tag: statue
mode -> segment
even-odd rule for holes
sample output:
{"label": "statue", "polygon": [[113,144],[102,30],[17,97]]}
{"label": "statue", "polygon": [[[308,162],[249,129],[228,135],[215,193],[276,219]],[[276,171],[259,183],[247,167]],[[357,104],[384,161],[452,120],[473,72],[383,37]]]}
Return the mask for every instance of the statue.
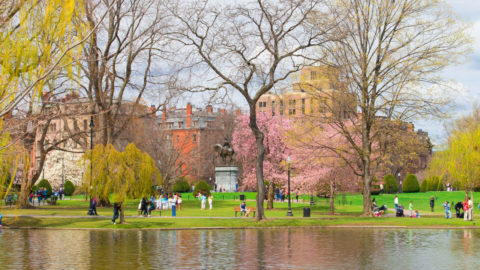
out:
{"label": "statue", "polygon": [[219,155],[222,159],[224,164],[226,164],[227,163],[227,158],[229,158],[229,160],[228,162],[231,162],[233,159],[234,151],[228,139],[226,138],[225,137],[223,146],[219,144],[215,144],[214,147],[215,150]]}

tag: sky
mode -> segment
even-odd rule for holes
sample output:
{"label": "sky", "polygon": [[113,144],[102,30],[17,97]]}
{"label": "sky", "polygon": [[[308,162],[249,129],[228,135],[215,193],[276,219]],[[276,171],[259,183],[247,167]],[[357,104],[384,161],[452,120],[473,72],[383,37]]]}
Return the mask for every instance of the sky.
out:
{"label": "sky", "polygon": [[440,121],[414,121],[416,128],[428,131],[433,142],[438,148],[445,140],[447,135],[445,131],[444,124],[453,119],[469,113],[472,109],[473,104],[480,104],[480,0],[445,0],[452,8],[458,17],[472,25],[472,29],[471,33],[474,39],[473,52],[466,58],[470,59],[464,63],[450,67],[442,73],[442,77],[447,80],[451,79],[456,86],[459,92],[454,95],[455,104],[451,113],[452,118]]}

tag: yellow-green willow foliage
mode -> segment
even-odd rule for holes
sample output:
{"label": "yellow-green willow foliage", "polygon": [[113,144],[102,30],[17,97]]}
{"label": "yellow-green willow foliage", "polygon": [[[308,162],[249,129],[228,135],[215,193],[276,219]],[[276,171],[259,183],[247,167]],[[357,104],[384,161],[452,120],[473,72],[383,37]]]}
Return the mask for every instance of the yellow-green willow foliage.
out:
{"label": "yellow-green willow foliage", "polygon": [[439,175],[447,177],[452,183],[459,182],[462,187],[471,188],[472,184],[475,185],[479,183],[480,177],[480,126],[472,129],[467,129],[460,131],[454,132],[449,139],[447,147],[444,151],[440,151],[434,154],[430,167],[429,173],[433,175]]}
{"label": "yellow-green willow foliage", "polygon": [[[162,177],[154,161],[148,154],[141,151],[132,143],[127,146],[123,152],[119,152],[110,144],[105,146],[100,144],[94,147],[93,151],[86,152],[83,157],[87,169],[84,175],[83,183],[83,189],[92,195],[105,200],[109,199],[109,195],[113,193],[113,201],[122,203],[128,198],[137,198],[147,196],[151,193],[154,182],[158,184],[162,184]],[[90,159],[93,163],[93,180],[90,175]]]}
{"label": "yellow-green willow foliage", "polygon": [[83,5],[82,0],[27,0],[7,1],[1,0],[0,6],[0,116],[14,108],[23,97],[29,94],[38,96],[42,91],[45,81],[62,70],[71,76],[72,70],[72,63],[76,56],[80,56],[82,48],[79,46],[86,29],[78,19]]}

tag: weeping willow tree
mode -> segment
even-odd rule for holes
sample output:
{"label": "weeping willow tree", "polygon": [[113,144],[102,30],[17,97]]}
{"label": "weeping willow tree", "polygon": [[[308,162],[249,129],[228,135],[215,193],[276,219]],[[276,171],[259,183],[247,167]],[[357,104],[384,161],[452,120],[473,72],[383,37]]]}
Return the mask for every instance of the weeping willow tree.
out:
{"label": "weeping willow tree", "polygon": [[153,183],[162,184],[162,177],[154,161],[148,154],[141,151],[132,143],[127,146],[123,152],[119,152],[110,144],[105,146],[100,144],[95,146],[93,150],[85,153],[83,157],[87,168],[83,181],[83,190],[93,196],[97,197],[101,200],[108,200],[109,196],[113,194],[113,201],[121,204],[120,223],[125,223],[124,213],[123,209],[125,200],[129,198],[133,199],[148,196],[152,191]]}
{"label": "weeping willow tree", "polygon": [[71,75],[74,60],[81,54],[81,45],[86,39],[86,27],[77,20],[81,14],[82,0],[20,0],[16,1],[0,1],[0,117],[10,112],[28,95],[39,96],[42,92],[45,82],[61,70]]}
{"label": "weeping willow tree", "polygon": [[[429,173],[433,175],[439,175],[447,177],[459,183],[465,187],[465,191],[467,191],[480,183],[480,128],[477,124],[475,127],[468,128],[464,130],[453,132],[448,141],[447,148],[443,151],[437,152],[433,157],[430,167]],[[473,200],[473,193],[470,194]]]}

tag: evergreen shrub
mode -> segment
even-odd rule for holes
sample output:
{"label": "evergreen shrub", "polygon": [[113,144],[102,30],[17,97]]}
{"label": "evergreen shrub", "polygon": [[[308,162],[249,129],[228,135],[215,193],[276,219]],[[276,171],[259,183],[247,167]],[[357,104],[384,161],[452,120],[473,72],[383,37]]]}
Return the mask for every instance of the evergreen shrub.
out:
{"label": "evergreen shrub", "polygon": [[419,184],[417,178],[414,174],[408,174],[405,179],[403,185],[403,192],[406,193],[412,193],[419,192],[420,189]]}

